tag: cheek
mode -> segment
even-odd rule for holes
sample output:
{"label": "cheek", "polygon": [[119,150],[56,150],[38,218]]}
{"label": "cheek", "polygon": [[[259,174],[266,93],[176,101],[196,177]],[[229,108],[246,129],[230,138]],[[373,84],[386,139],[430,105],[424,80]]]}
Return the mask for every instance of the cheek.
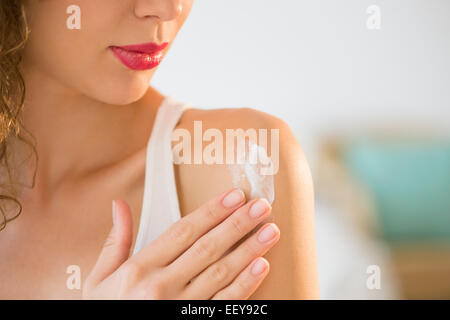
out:
{"label": "cheek", "polygon": [[[35,67],[53,76],[63,73],[67,75],[70,69],[82,68],[86,64],[99,43],[95,36],[95,32],[89,32],[92,28],[84,23],[90,20],[89,11],[83,1],[54,0],[36,2],[27,9],[31,12],[29,22],[31,33],[24,54],[24,59]],[[81,21],[81,29],[70,29],[68,26],[68,21]],[[76,12],[73,14],[67,13],[67,8],[72,5],[78,5],[81,9],[81,13]]]}
{"label": "cheek", "polygon": [[[25,51],[24,64],[29,65],[56,80],[68,88],[73,89],[98,100],[113,104],[126,104],[136,101],[145,94],[156,68],[145,72],[135,72],[124,67],[111,52],[108,47],[112,45],[133,43],[147,40],[135,30],[148,27],[135,20],[132,14],[132,1],[94,0],[47,0],[31,2],[29,10],[32,14],[29,19],[32,32]],[[167,41],[172,42],[186,19],[192,7],[192,0],[184,0],[183,5],[183,10],[178,19],[164,22],[164,27],[160,28],[162,38]],[[80,15],[76,12],[67,12],[68,7],[73,5],[80,7]],[[74,23],[79,18],[80,28],[70,29],[67,21]]]}
{"label": "cheek", "polygon": [[183,10],[181,13],[179,20],[179,25],[180,27],[184,24],[190,13],[193,5],[193,0],[185,0],[183,1],[182,2]]}
{"label": "cheek", "polygon": [[[116,7],[109,6],[104,2],[109,0],[98,0],[72,1],[51,0],[32,5],[29,9],[32,14],[29,19],[31,34],[24,53],[24,64],[30,66],[42,73],[58,81],[67,87],[81,92],[89,96],[108,103],[124,104],[138,99],[148,87],[150,73],[137,74],[130,72],[118,63],[107,47],[112,44],[111,34],[114,34],[115,26],[111,25],[110,21],[120,21],[121,17],[117,15],[127,11]],[[66,23],[78,18],[77,13],[67,13],[67,8],[73,4],[79,6],[81,10],[80,29],[69,29]]]}

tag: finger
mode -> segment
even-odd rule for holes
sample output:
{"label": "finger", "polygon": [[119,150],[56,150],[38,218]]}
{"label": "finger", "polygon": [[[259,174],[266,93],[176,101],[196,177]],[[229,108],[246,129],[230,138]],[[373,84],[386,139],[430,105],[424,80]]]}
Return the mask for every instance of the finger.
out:
{"label": "finger", "polygon": [[267,200],[263,199],[255,199],[245,205],[237,210],[221,224],[216,227],[201,238],[197,242],[170,265],[168,267],[168,272],[171,272],[176,277],[180,284],[185,284],[204,270],[210,265],[215,262],[234,244],[254,228],[260,222],[270,214],[271,207]]}
{"label": "finger", "polygon": [[173,261],[185,251],[199,238],[211,229],[220,223],[228,216],[245,203],[245,196],[241,189],[232,189],[214,198],[172,225],[160,236],[133,256],[132,258],[143,263],[149,263],[152,259],[156,259],[153,263],[159,266],[165,266],[169,264]]}
{"label": "finger", "polygon": [[102,281],[111,274],[128,259],[132,242],[132,218],[131,211],[127,203],[123,200],[115,200],[113,203],[113,226],[105,242],[96,264],[86,280],[85,285],[93,287],[97,286]]}
{"label": "finger", "polygon": [[251,261],[260,256],[262,256],[277,243],[280,237],[280,231],[276,225],[272,223],[268,223],[259,229],[258,232],[241,244],[233,251],[209,267],[195,278],[191,282],[185,289],[188,297],[195,297],[192,299],[208,299],[219,290],[229,285],[236,277]]}
{"label": "finger", "polygon": [[214,300],[247,300],[256,290],[260,285],[269,272],[270,266],[267,260],[261,257],[256,259],[228,286],[214,295],[211,299]]}

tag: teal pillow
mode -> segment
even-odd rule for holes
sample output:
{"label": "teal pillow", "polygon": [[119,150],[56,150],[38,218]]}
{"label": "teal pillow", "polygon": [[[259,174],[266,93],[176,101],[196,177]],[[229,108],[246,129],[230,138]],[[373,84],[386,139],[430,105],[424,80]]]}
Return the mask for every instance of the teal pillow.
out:
{"label": "teal pillow", "polygon": [[387,240],[394,241],[428,240],[432,241],[439,240],[450,241],[450,142],[415,142],[395,141],[387,142],[364,140],[361,140],[347,144],[343,151],[343,160],[350,170],[372,193],[379,216],[382,233]]}

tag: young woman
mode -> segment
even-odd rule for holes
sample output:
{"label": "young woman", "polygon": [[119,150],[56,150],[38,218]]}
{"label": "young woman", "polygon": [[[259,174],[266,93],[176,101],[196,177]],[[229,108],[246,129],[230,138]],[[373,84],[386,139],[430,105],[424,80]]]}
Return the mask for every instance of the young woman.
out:
{"label": "young woman", "polygon": [[[0,251],[0,297],[34,299],[120,298],[155,299],[288,299],[318,298],[318,288],[313,211],[313,190],[310,173],[304,154],[288,126],[277,118],[248,108],[207,110],[195,109],[159,92],[149,85],[154,73],[190,12],[194,0],[4,0],[0,2],[1,121],[2,173]],[[279,129],[279,171],[274,175],[275,200],[272,207],[266,199],[251,199],[250,187],[235,188],[227,166],[203,163],[174,165],[171,159],[171,135],[174,130],[183,129],[195,136],[194,121],[201,121],[204,130],[211,128],[223,133],[228,129]],[[77,286],[77,275],[81,277],[82,287]]]}

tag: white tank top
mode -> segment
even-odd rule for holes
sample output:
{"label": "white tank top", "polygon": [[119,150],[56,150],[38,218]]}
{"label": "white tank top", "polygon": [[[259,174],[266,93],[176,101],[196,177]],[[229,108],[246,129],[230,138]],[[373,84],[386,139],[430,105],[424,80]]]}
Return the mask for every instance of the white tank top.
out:
{"label": "white tank top", "polygon": [[179,121],[184,111],[192,106],[190,104],[182,103],[167,95],[158,109],[151,134],[147,144],[144,191],[142,208],[139,227],[134,249],[133,255],[162,234],[171,225],[181,218],[174,173],[171,143],[172,133],[175,127]]}

